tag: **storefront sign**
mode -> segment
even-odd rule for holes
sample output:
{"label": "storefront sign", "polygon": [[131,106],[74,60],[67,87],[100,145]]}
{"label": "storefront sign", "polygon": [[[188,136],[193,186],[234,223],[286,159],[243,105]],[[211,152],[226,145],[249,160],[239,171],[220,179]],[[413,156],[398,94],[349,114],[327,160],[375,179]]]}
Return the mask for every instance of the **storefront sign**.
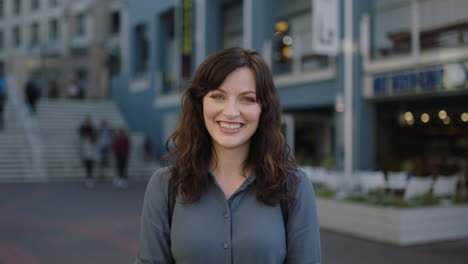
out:
{"label": "storefront sign", "polygon": [[392,73],[373,77],[372,92],[372,96],[389,96],[403,94],[414,94],[428,92],[436,90],[438,91],[451,89],[464,86],[466,82],[468,73],[466,67],[462,64],[452,64],[430,68],[431,69],[415,70],[406,72]]}

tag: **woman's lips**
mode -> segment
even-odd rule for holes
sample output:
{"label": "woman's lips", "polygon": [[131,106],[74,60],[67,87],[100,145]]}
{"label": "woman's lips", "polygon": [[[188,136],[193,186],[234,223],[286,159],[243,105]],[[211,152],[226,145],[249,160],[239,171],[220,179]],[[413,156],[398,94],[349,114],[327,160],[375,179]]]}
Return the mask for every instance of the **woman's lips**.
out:
{"label": "woman's lips", "polygon": [[241,129],[244,125],[242,123],[234,122],[229,122],[219,121],[217,122],[219,126],[221,131],[225,133],[232,134],[236,133],[241,130]]}

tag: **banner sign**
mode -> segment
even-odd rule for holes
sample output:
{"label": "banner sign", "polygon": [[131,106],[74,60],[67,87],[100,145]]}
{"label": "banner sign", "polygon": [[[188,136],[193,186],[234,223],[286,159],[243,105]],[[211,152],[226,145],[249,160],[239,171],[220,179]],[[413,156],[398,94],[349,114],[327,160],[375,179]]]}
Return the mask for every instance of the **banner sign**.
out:
{"label": "banner sign", "polygon": [[336,55],[339,53],[340,45],[339,18],[339,0],[311,0],[313,9],[312,16],[312,47],[314,52],[318,54],[332,55]]}

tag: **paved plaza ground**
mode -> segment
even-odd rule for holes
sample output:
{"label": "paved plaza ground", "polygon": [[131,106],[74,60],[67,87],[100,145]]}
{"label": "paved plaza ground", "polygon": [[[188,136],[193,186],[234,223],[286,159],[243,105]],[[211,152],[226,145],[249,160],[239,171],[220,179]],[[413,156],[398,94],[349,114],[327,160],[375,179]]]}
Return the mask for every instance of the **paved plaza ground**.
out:
{"label": "paved plaza ground", "polygon": [[[94,190],[87,190],[81,182],[53,182],[51,183],[0,183],[0,264],[83,264],[104,263],[123,264],[132,263],[136,254],[141,206],[146,182],[131,182],[129,190],[116,190],[108,182],[99,183]],[[410,247],[398,247],[367,241],[322,230],[322,251],[324,264],[347,263],[383,263],[433,264],[438,263],[457,264],[468,263],[468,240],[457,241]]]}

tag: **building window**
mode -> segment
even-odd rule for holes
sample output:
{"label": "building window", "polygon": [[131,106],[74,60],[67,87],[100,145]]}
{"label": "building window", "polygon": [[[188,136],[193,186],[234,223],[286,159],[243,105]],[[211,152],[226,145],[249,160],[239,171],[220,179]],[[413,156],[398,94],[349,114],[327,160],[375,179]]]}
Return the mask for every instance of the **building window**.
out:
{"label": "building window", "polygon": [[119,74],[121,71],[121,58],[120,51],[117,49],[113,50],[110,50],[108,54],[107,62],[109,71],[109,73],[111,76],[115,76]]}
{"label": "building window", "polygon": [[33,47],[39,45],[39,25],[36,21],[35,23],[31,24],[30,33],[30,46]]}
{"label": "building window", "polygon": [[58,19],[51,19],[49,23],[49,34],[50,40],[54,42],[58,40],[59,39],[59,35],[60,33],[59,28]]}
{"label": "building window", "polygon": [[371,42],[373,46],[371,53],[373,58],[377,58],[390,56],[407,54],[411,52],[411,30],[411,0],[405,0],[394,2],[378,0],[375,4],[375,9],[371,12],[372,28],[372,38]]}
{"label": "building window", "polygon": [[221,11],[221,26],[221,48],[236,47],[243,47],[243,8],[242,1],[239,2],[229,3],[222,6]]}
{"label": "building window", "polygon": [[0,50],[1,52],[4,48],[4,37],[3,30],[0,30]]}
{"label": "building window", "polygon": [[50,0],[49,3],[51,7],[55,7],[58,6],[59,2],[59,0]]}
{"label": "building window", "polygon": [[175,15],[174,9],[161,16],[161,29],[160,42],[162,47],[163,52],[161,57],[162,61],[162,91],[160,91],[164,94],[172,93],[176,91],[176,86],[177,80],[179,76],[177,76],[177,58],[178,53],[176,49],[175,27],[174,23]]}
{"label": "building window", "polygon": [[147,28],[146,24],[140,24],[135,27],[134,35],[135,37],[135,56],[136,68],[135,66],[136,75],[140,75],[148,73],[149,59],[149,44]]}
{"label": "building window", "polygon": [[13,46],[17,48],[21,46],[21,30],[20,26],[15,26],[14,25],[12,34],[13,36]]}
{"label": "building window", "polygon": [[40,6],[40,1],[38,0],[32,0],[31,5],[31,10],[35,11],[39,10]]}
{"label": "building window", "polygon": [[[419,49],[423,51],[432,49],[465,45],[468,43],[468,17],[464,11],[468,8],[468,2],[464,0],[449,0],[445,1],[429,0],[417,1],[418,6],[417,10],[419,19],[419,31],[417,35],[419,36]],[[371,53],[373,58],[379,58],[391,56],[408,54],[412,52],[412,29],[414,25],[412,23],[412,3],[417,0],[402,0],[394,3],[389,1],[381,0],[377,0],[375,4],[375,9],[371,12],[372,30],[372,35],[371,39],[372,47]]]}
{"label": "building window", "polygon": [[4,14],[4,0],[0,0],[0,19],[3,18]]}
{"label": "building window", "polygon": [[76,27],[75,25],[76,36],[84,36],[86,33],[86,17],[84,13],[81,13],[76,16]]}
{"label": "building window", "polygon": [[118,11],[113,11],[115,12],[111,12],[110,17],[110,28],[109,28],[111,36],[112,35],[116,35],[120,33],[120,28],[121,24],[120,17],[120,12]]}
{"label": "building window", "polygon": [[13,12],[15,15],[19,15],[21,12],[21,4],[22,4],[21,0],[14,0],[13,5]]}
{"label": "building window", "polygon": [[468,15],[465,13],[468,8],[468,2],[465,0],[448,0],[444,1],[428,0],[426,1],[419,1],[419,7],[418,9],[420,21],[420,30],[419,37],[420,47],[422,51],[438,48],[466,45],[468,42]]}

